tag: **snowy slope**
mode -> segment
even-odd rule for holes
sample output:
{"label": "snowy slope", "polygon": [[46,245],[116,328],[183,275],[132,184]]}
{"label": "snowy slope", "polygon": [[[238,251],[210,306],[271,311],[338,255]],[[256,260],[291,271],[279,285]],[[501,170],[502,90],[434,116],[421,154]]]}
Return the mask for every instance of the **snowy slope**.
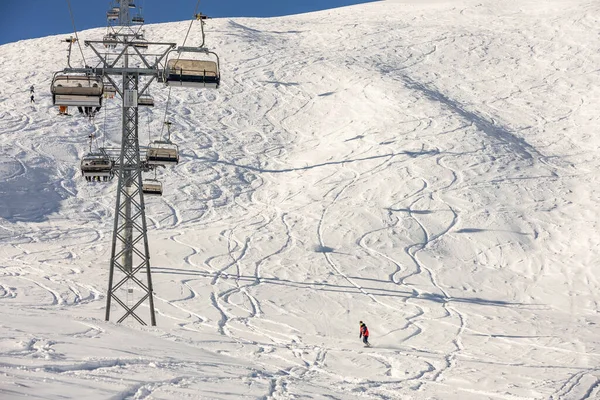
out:
{"label": "snowy slope", "polygon": [[[132,320],[120,325],[103,321],[116,183],[85,182],[78,171],[79,159],[87,150],[88,134],[97,133],[101,145],[119,144],[120,102],[108,102],[92,123],[78,115],[60,119],[52,106],[49,88],[52,73],[66,67],[66,34],[0,46],[0,246],[0,398],[149,399],[587,399],[600,398],[599,282],[597,278],[599,203],[598,97],[600,4],[576,0],[424,1],[393,0],[282,18],[209,20],[206,41],[221,57],[223,81],[219,91],[172,88],[168,113],[183,159],[177,167],[158,172],[165,185],[164,197],[146,200],[158,327],[142,327]],[[158,138],[169,90],[157,84],[151,89],[158,106],[140,111],[142,144]],[[148,40],[182,42],[189,25],[187,21],[145,27]],[[358,338],[358,320],[368,323],[374,348],[364,349]],[[104,28],[80,32],[80,40],[102,38]],[[196,25],[186,44],[197,44],[201,35]],[[36,86],[36,104],[29,104],[29,85]],[[84,63],[76,48],[73,65]]]}

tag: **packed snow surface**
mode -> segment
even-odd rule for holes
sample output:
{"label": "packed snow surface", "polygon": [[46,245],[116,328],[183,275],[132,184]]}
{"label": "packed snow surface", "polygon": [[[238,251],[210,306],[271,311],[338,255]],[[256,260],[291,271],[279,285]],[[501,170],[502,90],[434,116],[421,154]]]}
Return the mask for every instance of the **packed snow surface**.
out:
{"label": "packed snow surface", "polygon": [[[66,68],[66,34],[0,46],[0,399],[438,399],[449,400],[600,399],[599,179],[600,5],[596,1],[558,0],[401,1],[396,0],[273,19],[216,19],[206,22],[207,44],[221,56],[222,86],[216,91],[151,85],[156,107],[140,109],[140,141],[158,140],[165,116],[173,122],[171,139],[181,148],[181,164],[158,171],[165,195],[145,199],[158,326],[142,326],[131,318],[120,324],[104,319],[117,181],[89,183],[79,175],[79,160],[88,150],[88,135],[96,135],[95,147],[120,145],[121,101],[109,99],[92,122],[71,109],[72,117],[58,117],[48,89],[54,72]],[[147,40],[183,43],[190,21],[145,26]],[[74,46],[72,66],[94,63],[94,54],[82,45],[86,61]],[[358,337],[360,319],[369,326],[373,348],[364,348]],[[102,39],[105,28],[79,32],[80,41]],[[202,37],[195,23],[185,45],[198,45]],[[35,104],[29,102],[29,85],[35,85]],[[146,305],[138,313],[147,319]]]}

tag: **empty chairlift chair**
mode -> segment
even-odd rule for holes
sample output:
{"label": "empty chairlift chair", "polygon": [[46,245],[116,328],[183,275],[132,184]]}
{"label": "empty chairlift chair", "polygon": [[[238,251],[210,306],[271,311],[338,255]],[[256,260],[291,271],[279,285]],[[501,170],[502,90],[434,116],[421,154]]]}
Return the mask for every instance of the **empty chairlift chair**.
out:
{"label": "empty chairlift chair", "polygon": [[154,106],[154,99],[151,95],[147,94],[143,94],[138,96],[138,106],[147,106],[151,107]]}
{"label": "empty chairlift chair", "polygon": [[51,92],[53,96],[53,104],[57,106],[99,107],[101,106],[104,89],[102,78],[98,76],[75,75],[61,74],[56,73],[54,77],[51,86]]}
{"label": "empty chairlift chair", "polygon": [[113,170],[113,161],[106,154],[100,153],[89,153],[82,158],[81,163],[81,171],[83,176],[89,181],[97,180],[100,181],[107,181],[112,179],[114,175]]}
{"label": "empty chairlift chair", "polygon": [[[220,83],[220,76],[219,59],[217,54],[204,48],[184,47],[177,48],[178,57],[167,60],[164,76],[164,81],[167,86],[174,86],[204,88],[218,88]],[[182,53],[190,53],[201,54],[206,56],[213,55],[215,60],[201,59],[193,59],[181,57]]]}
{"label": "empty chairlift chair", "polygon": [[132,17],[132,23],[135,25],[140,25],[144,24],[144,19],[141,15],[137,15]]}
{"label": "empty chairlift chair", "polygon": [[142,192],[147,195],[149,195],[162,196],[163,190],[162,183],[159,181],[155,179],[147,179],[142,182]]}
{"label": "empty chairlift chair", "polygon": [[108,21],[118,21],[120,13],[120,8],[118,7],[112,7],[107,13],[107,17]]}
{"label": "empty chairlift chair", "polygon": [[142,42],[134,42],[133,45],[136,48],[143,50],[147,50],[149,47],[148,43],[146,42],[140,41]]}
{"label": "empty chairlift chair", "polygon": [[169,141],[155,141],[148,147],[146,155],[146,160],[148,164],[155,165],[174,165],[178,164],[179,160],[179,155],[178,146],[173,143]]}

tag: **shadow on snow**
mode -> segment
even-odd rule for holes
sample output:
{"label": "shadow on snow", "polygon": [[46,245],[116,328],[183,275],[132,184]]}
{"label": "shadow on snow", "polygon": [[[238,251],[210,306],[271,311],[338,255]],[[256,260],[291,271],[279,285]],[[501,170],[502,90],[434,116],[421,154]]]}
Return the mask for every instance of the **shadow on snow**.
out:
{"label": "shadow on snow", "polygon": [[0,217],[12,223],[19,222],[41,222],[46,220],[49,215],[59,210],[61,201],[67,198],[67,193],[55,180],[47,169],[42,168],[28,167],[25,173],[19,175],[14,178],[2,183],[0,187]]}
{"label": "shadow on snow", "polygon": [[[497,300],[489,300],[476,297],[447,297],[440,294],[428,293],[420,293],[410,290],[386,289],[374,287],[358,287],[350,285],[337,285],[324,282],[306,282],[294,281],[286,279],[257,277],[253,276],[236,275],[216,272],[194,271],[173,268],[159,267],[153,267],[154,274],[162,274],[192,276],[198,276],[213,279],[220,278],[233,280],[301,288],[330,292],[343,293],[368,294],[375,297],[397,297],[416,300],[420,299],[440,303],[466,303],[485,306],[507,307],[528,306],[539,306],[539,304],[532,304],[512,302]],[[388,284],[395,284],[389,281],[368,278],[356,277],[348,277],[349,279],[358,280],[366,280]]]}
{"label": "shadow on snow", "polygon": [[393,158],[397,156],[406,155],[412,158],[420,156],[440,154],[439,150],[425,150],[421,151],[404,151],[396,153],[391,153],[367,157],[352,159],[348,159],[315,164],[302,167],[279,169],[271,169],[261,168],[249,165],[243,165],[224,160],[216,160],[203,157],[198,157],[198,159],[212,163],[227,165],[258,172],[267,173],[283,173],[297,171],[306,170],[333,165],[342,165],[348,163],[352,163],[364,161],[373,160],[384,158]]}

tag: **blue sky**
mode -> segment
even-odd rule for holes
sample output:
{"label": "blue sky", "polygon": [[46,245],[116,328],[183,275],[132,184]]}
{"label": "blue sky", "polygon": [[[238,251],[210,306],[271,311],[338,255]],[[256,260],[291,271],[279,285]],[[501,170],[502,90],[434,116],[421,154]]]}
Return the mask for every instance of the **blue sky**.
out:
{"label": "blue sky", "polygon": [[[20,40],[73,32],[72,24],[67,0],[0,0],[2,13],[0,19],[0,45]],[[373,0],[201,0],[199,11],[212,17],[264,17],[288,15],[369,2]],[[142,7],[146,23],[154,23],[188,20],[192,17],[198,0],[137,0],[136,3]],[[75,25],[78,31],[95,27],[106,26],[106,12],[111,4],[110,0],[69,0],[75,19]]]}

